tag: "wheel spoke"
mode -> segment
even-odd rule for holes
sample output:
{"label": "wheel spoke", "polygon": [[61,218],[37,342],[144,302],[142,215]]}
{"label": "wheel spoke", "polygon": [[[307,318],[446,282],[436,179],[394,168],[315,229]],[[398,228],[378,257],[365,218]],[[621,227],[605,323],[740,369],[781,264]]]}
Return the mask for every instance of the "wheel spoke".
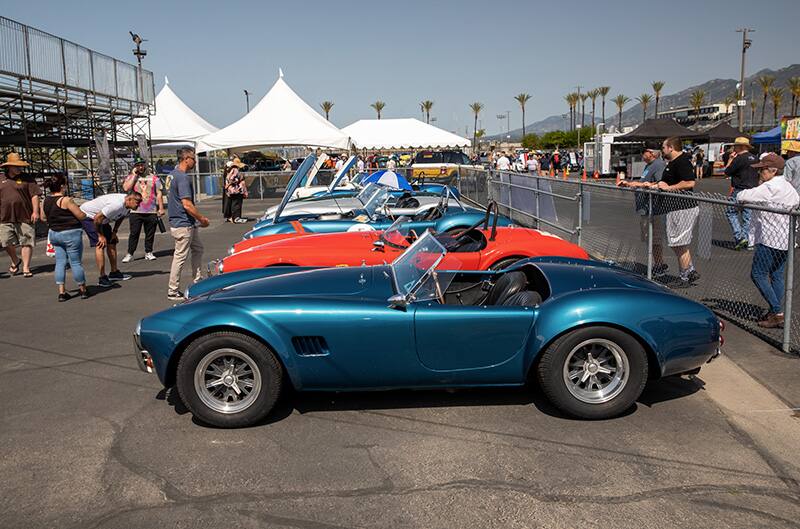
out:
{"label": "wheel spoke", "polygon": [[580,380],[580,383],[583,383],[587,381],[588,378],[589,380],[590,375],[588,371],[584,371],[582,376]]}
{"label": "wheel spoke", "polygon": [[598,366],[598,373],[607,374],[611,374],[611,373],[616,371],[616,369],[612,368],[608,368],[601,365],[602,366]]}
{"label": "wheel spoke", "polygon": [[218,378],[214,380],[206,383],[206,388],[208,389],[216,387],[222,384],[223,384],[223,382],[222,378]]}

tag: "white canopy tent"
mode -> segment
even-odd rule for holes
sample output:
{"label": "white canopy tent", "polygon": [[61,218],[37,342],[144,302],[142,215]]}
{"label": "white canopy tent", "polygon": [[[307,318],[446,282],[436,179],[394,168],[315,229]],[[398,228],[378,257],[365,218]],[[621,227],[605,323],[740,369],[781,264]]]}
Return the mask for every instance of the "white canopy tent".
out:
{"label": "white canopy tent", "polygon": [[366,149],[401,149],[424,148],[445,148],[466,147],[470,145],[471,141],[455,134],[412,118],[403,119],[370,119],[360,120],[342,129],[343,133],[349,136],[356,147]]}
{"label": "white canopy tent", "polygon": [[270,90],[248,114],[232,124],[203,138],[198,144],[197,151],[203,152],[212,150],[270,146],[306,146],[348,149],[350,144],[349,137],[323,117],[301,99],[284,81],[282,71],[279,78]]}
{"label": "white canopy tent", "polygon": [[179,144],[188,142],[193,143],[205,136],[219,129],[207,122],[180,99],[170,88],[168,80],[165,76],[165,85],[155,98],[156,113],[150,118],[150,138],[152,143],[162,143],[166,142]]}

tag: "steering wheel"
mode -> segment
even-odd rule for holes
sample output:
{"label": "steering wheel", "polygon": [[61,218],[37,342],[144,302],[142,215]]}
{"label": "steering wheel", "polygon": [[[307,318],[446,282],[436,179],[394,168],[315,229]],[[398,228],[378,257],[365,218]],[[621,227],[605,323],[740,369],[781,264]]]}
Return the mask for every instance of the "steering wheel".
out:
{"label": "steering wheel", "polygon": [[429,209],[427,213],[423,217],[421,220],[434,220],[444,215],[445,211],[441,204],[438,204],[434,207]]}

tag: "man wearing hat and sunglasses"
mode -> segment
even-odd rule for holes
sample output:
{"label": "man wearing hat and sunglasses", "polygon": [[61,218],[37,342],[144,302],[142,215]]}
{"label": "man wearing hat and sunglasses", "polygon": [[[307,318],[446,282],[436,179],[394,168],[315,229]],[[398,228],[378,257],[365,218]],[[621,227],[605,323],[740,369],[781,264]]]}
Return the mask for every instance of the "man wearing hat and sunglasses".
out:
{"label": "man wearing hat and sunglasses", "polygon": [[[784,323],[783,305],[785,268],[789,249],[789,230],[790,222],[788,214],[754,210],[753,215],[755,249],[750,276],[769,306],[768,312],[758,325],[764,328],[782,327]],[[775,208],[795,209],[800,203],[800,196],[794,188],[783,176],[784,160],[776,153],[769,153],[752,166],[758,173],[761,184],[754,188],[740,191],[736,197],[738,202],[764,205]]]}
{"label": "man wearing hat and sunglasses", "polygon": [[41,191],[34,178],[23,173],[23,168],[30,165],[22,159],[18,153],[12,152],[7,155],[5,162],[0,165],[4,170],[4,175],[0,180],[0,245],[4,246],[11,260],[12,264],[8,270],[11,275],[18,274],[20,266],[20,260],[17,255],[16,246],[21,247],[22,270],[25,278],[33,277],[30,267],[33,247],[35,243],[35,223],[40,219],[40,199]]}
{"label": "man wearing hat and sunglasses", "polygon": [[[752,166],[759,160],[749,151],[752,147],[747,137],[736,137],[733,146],[733,150],[724,172],[731,180],[731,199],[736,202],[739,192],[756,187],[758,183],[758,172]],[[746,250],[750,245],[748,237],[749,232],[751,212],[746,209],[731,206],[726,208],[726,214],[734,236],[735,250]]]}

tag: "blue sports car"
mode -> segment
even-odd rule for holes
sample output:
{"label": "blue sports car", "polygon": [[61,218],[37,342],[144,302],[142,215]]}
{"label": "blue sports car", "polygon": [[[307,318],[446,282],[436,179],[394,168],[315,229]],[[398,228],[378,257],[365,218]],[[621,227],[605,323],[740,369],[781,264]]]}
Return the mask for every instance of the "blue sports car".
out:
{"label": "blue sports car", "polygon": [[673,294],[657,284],[602,262],[539,257],[521,261],[501,271],[466,271],[437,269],[447,251],[437,238],[428,231],[390,266],[311,269],[281,267],[249,270],[213,277],[190,288],[188,301],[140,320],[134,333],[136,359],[143,370],[156,373],[165,387],[176,386],[181,399],[198,420],[219,427],[242,427],[256,424],[269,414],[282,392],[291,387],[298,391],[367,390],[485,386],[520,386],[535,379],[555,406],[578,418],[599,419],[616,416],[633,405],[649,379],[695,371],[719,354],[721,323],[707,307]]}

